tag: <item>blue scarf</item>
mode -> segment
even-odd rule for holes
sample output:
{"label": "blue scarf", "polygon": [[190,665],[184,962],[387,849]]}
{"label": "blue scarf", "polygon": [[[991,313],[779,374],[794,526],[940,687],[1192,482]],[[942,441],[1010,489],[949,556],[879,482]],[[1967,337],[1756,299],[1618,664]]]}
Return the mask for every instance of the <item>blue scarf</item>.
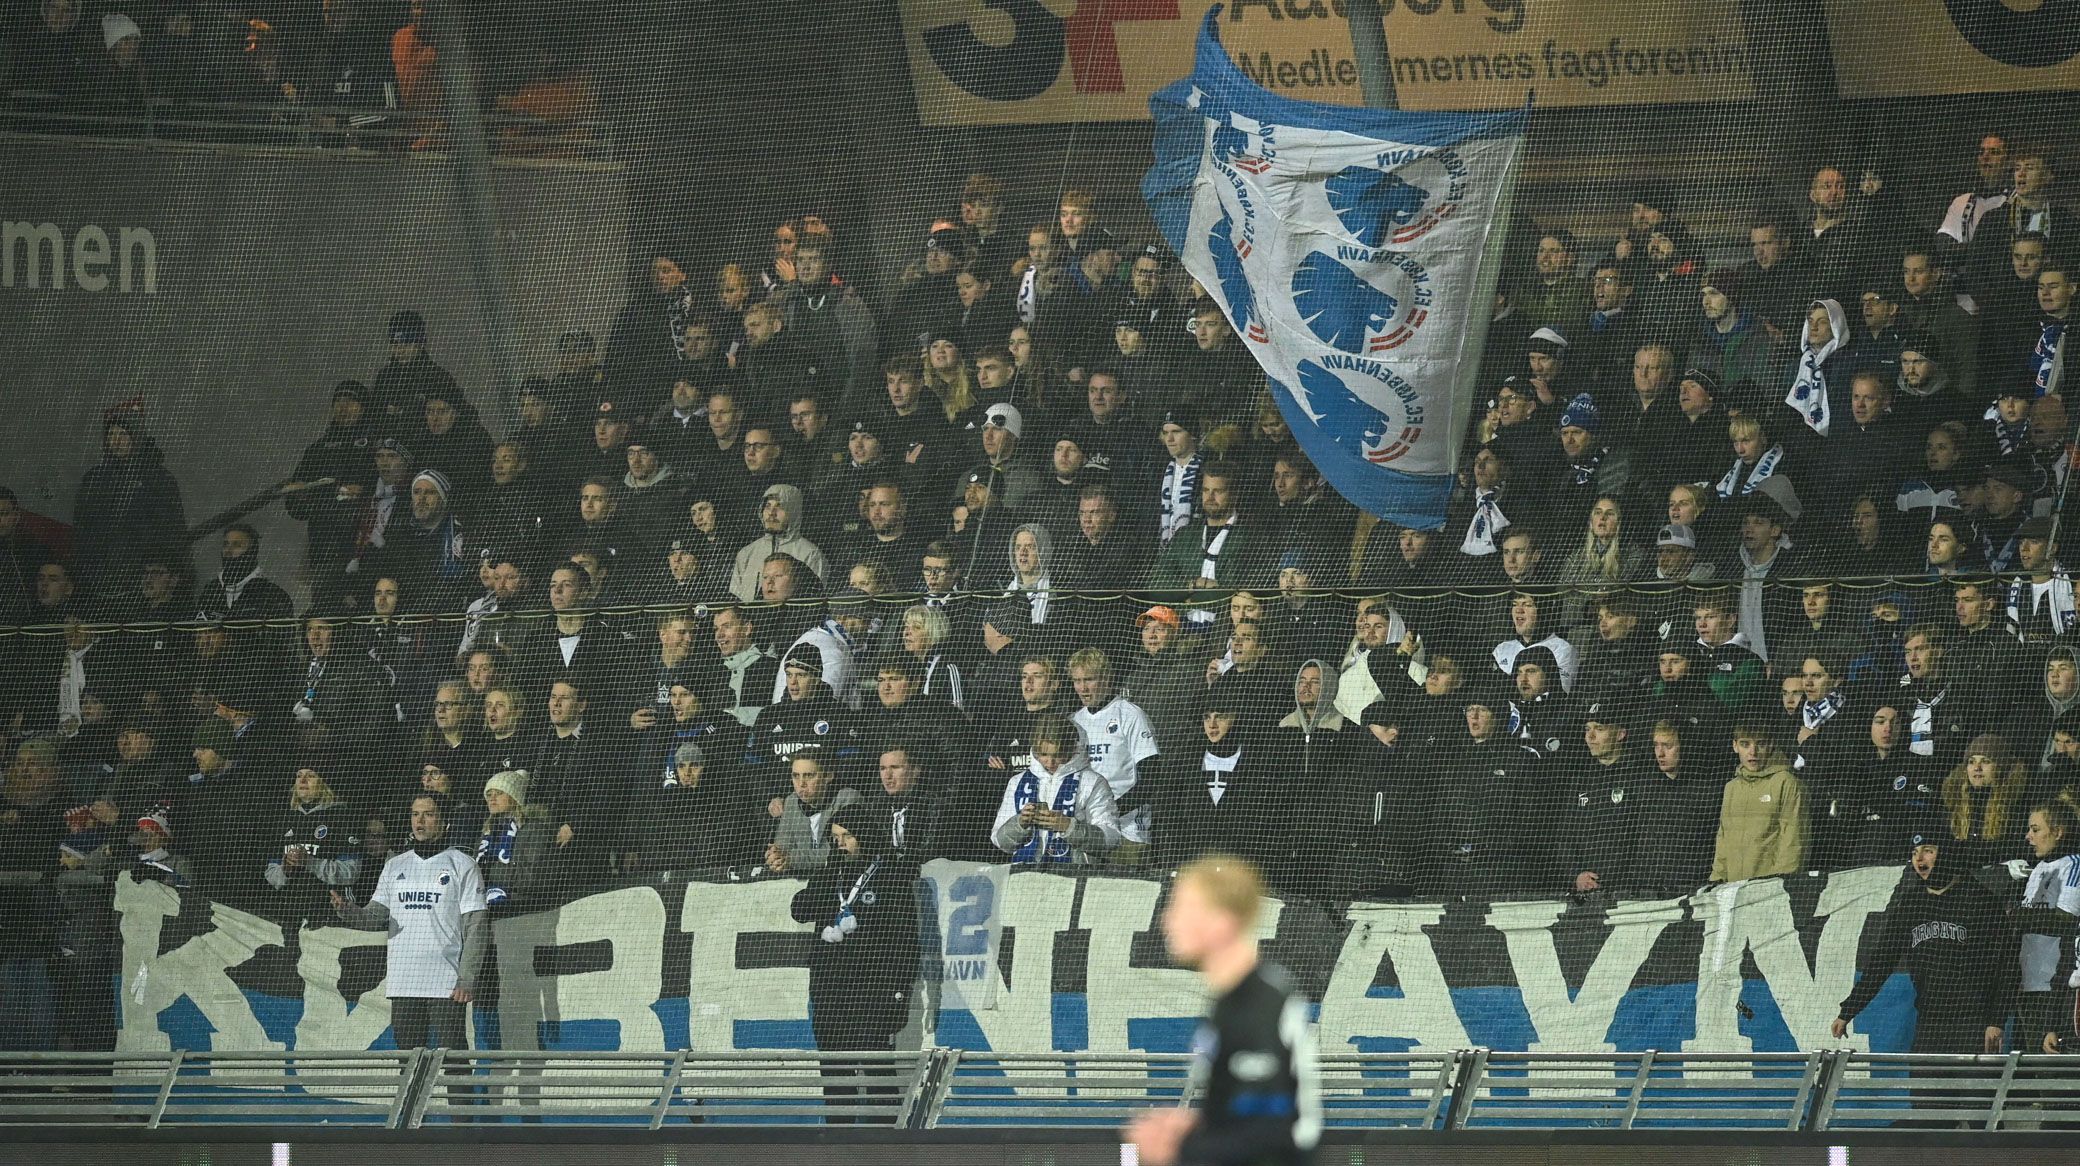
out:
{"label": "blue scarf", "polygon": [[[1051,862],[1070,862],[1071,854],[1065,835],[1038,829],[1014,852],[1013,859],[1018,863]],[[1063,777],[1051,808],[1055,812],[1073,818],[1076,800],[1080,785],[1081,770],[1074,770]],[[1014,791],[1014,811],[1022,811],[1024,807],[1039,800],[1039,777],[1029,769],[1020,776]],[[1047,841],[1042,848],[1043,837]]]}
{"label": "blue scarf", "polygon": [[2032,378],[2037,396],[2043,396],[2053,389],[2051,379],[2066,326],[2064,321],[2047,319],[2043,322],[2040,335],[2029,359]]}
{"label": "blue scarf", "polygon": [[512,861],[520,824],[517,818],[508,816],[502,824],[488,825],[485,834],[480,838],[475,859],[480,867],[490,862],[508,866]]}

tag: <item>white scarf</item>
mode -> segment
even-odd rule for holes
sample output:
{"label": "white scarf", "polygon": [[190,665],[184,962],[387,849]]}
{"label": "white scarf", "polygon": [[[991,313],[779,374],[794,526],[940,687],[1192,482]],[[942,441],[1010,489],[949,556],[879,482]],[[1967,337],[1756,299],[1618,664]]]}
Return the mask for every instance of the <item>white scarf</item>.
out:
{"label": "white scarf", "polygon": [[66,650],[65,671],[60,678],[57,707],[60,726],[73,726],[67,736],[76,734],[82,719],[82,698],[86,691],[86,675],[83,658],[94,645],[90,644],[77,650]]}
{"label": "white scarf", "polygon": [[2080,609],[2076,609],[2075,586],[2070,577],[2060,571],[2054,574],[2039,597],[2035,583],[2028,579],[2020,579],[2009,584],[2006,608],[2006,626],[2011,635],[2022,636],[2038,618],[2038,608],[2047,606],[2056,635],[2070,634],[2080,623]]}
{"label": "white scarf", "polygon": [[1031,325],[1037,318],[1038,280],[1039,266],[1029,266],[1022,275],[1016,297],[1018,316],[1022,324]]}
{"label": "white scarf", "polygon": [[1202,459],[1195,455],[1181,465],[1173,459],[1167,467],[1161,487],[1159,537],[1166,544],[1177,533],[1190,524],[1195,508]]}
{"label": "white scarf", "polygon": [[1716,487],[1717,496],[1722,499],[1731,498],[1737,493],[1744,496],[1752,493],[1761,482],[1773,476],[1777,471],[1783,455],[1782,445],[1775,445],[1762,455],[1744,481],[1740,477],[1744,463],[1737,457],[1727,473],[1719,481]]}
{"label": "white scarf", "polygon": [[1218,576],[1218,560],[1224,549],[1225,540],[1234,528],[1234,521],[1231,517],[1228,525],[1216,528],[1209,525],[1202,530],[1202,541],[1203,551],[1201,567],[1201,577],[1210,580],[1216,580]]}
{"label": "white scarf", "polygon": [[1476,503],[1473,516],[1460,548],[1461,553],[1471,556],[1483,556],[1495,553],[1498,549],[1498,535],[1511,525],[1509,518],[1501,511],[1497,502],[1499,490],[1476,490]]}
{"label": "white scarf", "polygon": [[374,515],[369,536],[369,545],[378,548],[384,547],[387,527],[400,496],[399,488],[385,481],[378,481],[374,493]]}
{"label": "white scarf", "polygon": [[1801,331],[1802,350],[1795,379],[1785,399],[1785,404],[1798,411],[1809,427],[1822,436],[1827,436],[1831,420],[1828,386],[1822,366],[1846,340],[1846,317],[1837,301],[1823,299],[1814,302],[1826,309],[1833,334],[1826,344],[1816,348],[1811,341],[1811,321],[1806,322]]}

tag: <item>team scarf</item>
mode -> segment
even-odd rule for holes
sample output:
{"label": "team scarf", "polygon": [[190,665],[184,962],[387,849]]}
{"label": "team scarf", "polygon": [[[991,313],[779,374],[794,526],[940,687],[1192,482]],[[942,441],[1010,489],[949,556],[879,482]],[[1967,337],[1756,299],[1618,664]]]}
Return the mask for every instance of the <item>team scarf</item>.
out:
{"label": "team scarf", "polygon": [[[1034,829],[1028,839],[1013,853],[1015,863],[1056,862],[1071,862],[1071,854],[1065,833]],[[1073,818],[1083,770],[1072,770],[1062,778],[1051,807],[1054,812]],[[1025,806],[1039,801],[1039,777],[1029,769],[1020,776],[1014,791],[1014,811],[1022,811]]]}
{"label": "team scarf", "polygon": [[2018,422],[2010,423],[2000,418],[1997,407],[1990,410],[1993,436],[2002,456],[2009,456],[2028,449],[2030,427],[2026,418]]}
{"label": "team scarf", "polygon": [[1022,274],[1016,297],[1017,313],[1020,323],[1031,326],[1038,317],[1039,280],[1040,268],[1036,265],[1030,267]]}
{"label": "team scarf", "polygon": [[1476,505],[1469,527],[1460,547],[1461,553],[1471,556],[1483,556],[1495,553],[1498,549],[1498,536],[1511,525],[1510,519],[1503,513],[1498,504],[1499,490],[1476,490]]}
{"label": "team scarf", "polygon": [[1608,447],[1600,447],[1585,459],[1571,462],[1569,467],[1571,484],[1578,488],[1590,485],[1600,467],[1600,463],[1608,451]]}
{"label": "team scarf", "polygon": [[[854,882],[849,891],[839,897],[837,911],[830,924],[821,929],[820,937],[827,943],[840,943],[858,927],[857,919],[851,906],[866,893],[865,888],[877,871],[882,860],[877,855],[866,867]],[[866,901],[870,906],[873,899],[869,896]]]}
{"label": "team scarf", "polygon": [[2054,386],[2052,382],[2066,323],[2060,320],[2047,319],[2043,322],[2039,338],[2029,358],[2031,375],[2037,397],[2051,392]]}
{"label": "team scarf", "polygon": [[[2048,622],[2051,634],[2058,636],[2071,635],[2080,625],[2080,609],[2076,609],[2075,587],[2072,579],[2059,571],[2049,581],[2043,603],[2049,610]],[[2034,625],[2046,621],[2038,615],[2032,582],[2028,579],[2018,579],[2007,585],[2006,624],[2010,633],[2019,637],[2028,634]]]}
{"label": "team scarf", "polygon": [[1845,342],[1845,317],[1836,301],[1822,299],[1815,304],[1828,305],[1833,334],[1826,344],[1815,347],[1810,341],[1811,325],[1809,320],[1802,329],[1802,349],[1796,377],[1785,399],[1785,404],[1796,410],[1811,429],[1822,436],[1827,436],[1831,421],[1831,407],[1824,364]]}
{"label": "team scarf", "polygon": [[1166,469],[1161,490],[1159,535],[1161,541],[1167,543],[1177,533],[1189,525],[1195,511],[1202,460],[1197,454],[1180,467],[1173,459]]}
{"label": "team scarf", "polygon": [[513,861],[517,836],[522,825],[516,816],[506,815],[502,823],[488,824],[477,846],[476,861],[481,866],[492,863],[509,864]]}
{"label": "team scarf", "polygon": [[1753,493],[1758,485],[1777,473],[1784,454],[1782,445],[1775,445],[1763,454],[1743,480],[1742,473],[1745,463],[1742,459],[1736,458],[1733,464],[1716,485],[1716,495],[1722,499],[1731,498],[1737,494],[1743,496]]}
{"label": "team scarf", "polygon": [[1815,730],[1819,729],[1841,711],[1847,699],[1839,690],[1827,694],[1818,701],[1808,699],[1801,704],[1801,721],[1805,728]]}
{"label": "team scarf", "polygon": [[1940,688],[1931,696],[1924,697],[1918,692],[1911,676],[1902,676],[1902,684],[1915,699],[1915,706],[1910,715],[1909,752],[1919,756],[1933,756],[1935,752],[1935,711],[1947,695],[1947,688]]}

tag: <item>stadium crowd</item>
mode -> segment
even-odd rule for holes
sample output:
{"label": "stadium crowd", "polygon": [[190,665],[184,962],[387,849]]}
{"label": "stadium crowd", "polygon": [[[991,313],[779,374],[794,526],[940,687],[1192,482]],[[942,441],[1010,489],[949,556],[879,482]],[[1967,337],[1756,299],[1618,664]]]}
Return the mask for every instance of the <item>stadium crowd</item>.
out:
{"label": "stadium crowd", "polygon": [[888,296],[864,297],[843,278],[834,231],[814,215],[781,222],[756,261],[659,248],[606,334],[563,334],[553,371],[519,387],[516,426],[495,435],[414,310],[390,318],[373,375],[340,381],[284,496],[308,534],[304,610],[259,570],[259,534],[230,525],[209,564],[189,563],[179,491],[135,411],[107,415],[103,459],[81,482],[67,553],[31,538],[13,496],[0,497],[0,621],[45,629],[8,638],[4,718],[14,743],[0,823],[1,1042],[108,1040],[109,876],[124,870],[285,920],[323,924],[369,896],[388,856],[438,842],[475,855],[492,913],[535,910],[621,882],[723,870],[818,879],[841,902],[856,855],[1167,868],[1212,849],[1254,858],[1283,895],[1314,898],[1674,895],[1715,883],[1884,863],[1937,847],[1928,871],[1997,869],[1999,937],[1975,925],[1966,944],[1988,1017],[2029,996],[2034,1040],[2060,1028],[2077,900],[2059,877],[2080,844],[2080,681],[2073,582],[2059,563],[2056,515],[2071,465],[2061,376],[2080,234],[2046,154],[1989,133],[1947,203],[1921,215],[1869,175],[1819,168],[1802,205],[1758,209],[1741,261],[1713,263],[1666,190],[1642,185],[1617,238],[1533,231],[1496,300],[1461,480],[1441,530],[1376,525],[1327,489],[1280,414],[1244,341],[1165,250],[1114,230],[1115,198],[1065,190],[1038,223],[1011,217],[1026,198],[985,173],[966,181]]}
{"label": "stadium crowd", "polygon": [[[237,121],[278,128],[301,123],[289,115],[310,112],[309,127],[338,132],[337,141],[364,146],[393,142],[426,149],[444,146],[439,32],[425,19],[424,4],[405,0],[339,0],[204,4],[180,0],[17,0],[0,7],[0,93],[17,103],[17,114],[46,112],[96,116],[103,132],[124,133],[126,117],[177,114],[153,133],[225,134],[228,126],[179,125],[180,116]],[[549,153],[581,144],[600,105],[595,81],[581,62],[591,29],[552,6],[530,4],[501,10],[502,20],[470,26],[476,81],[487,111],[510,116],[499,128],[498,145],[507,152]],[[377,129],[406,131],[389,136],[370,134]]]}

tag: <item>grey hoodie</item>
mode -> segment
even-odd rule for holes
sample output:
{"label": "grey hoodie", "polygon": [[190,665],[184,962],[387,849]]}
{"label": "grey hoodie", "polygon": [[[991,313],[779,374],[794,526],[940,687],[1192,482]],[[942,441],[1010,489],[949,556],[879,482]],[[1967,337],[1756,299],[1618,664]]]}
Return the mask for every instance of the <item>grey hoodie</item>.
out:
{"label": "grey hoodie", "polygon": [[789,484],[777,484],[767,487],[761,501],[777,499],[788,516],[781,532],[763,534],[738,551],[735,556],[729,590],[742,602],[755,602],[759,597],[759,570],[767,557],[775,553],[788,554],[799,561],[821,581],[827,575],[827,562],[822,551],[802,535],[803,499],[799,488]]}
{"label": "grey hoodie", "polygon": [[[1301,663],[1294,673],[1294,691],[1295,709],[1279,721],[1277,727],[1297,729],[1311,740],[1316,731],[1336,732],[1347,728],[1350,723],[1335,706],[1338,693],[1339,672],[1332,664],[1319,659],[1309,659]],[[1310,717],[1300,702],[1298,691],[1301,673],[1309,666],[1317,667],[1321,674],[1321,693],[1316,706],[1316,714]]]}

